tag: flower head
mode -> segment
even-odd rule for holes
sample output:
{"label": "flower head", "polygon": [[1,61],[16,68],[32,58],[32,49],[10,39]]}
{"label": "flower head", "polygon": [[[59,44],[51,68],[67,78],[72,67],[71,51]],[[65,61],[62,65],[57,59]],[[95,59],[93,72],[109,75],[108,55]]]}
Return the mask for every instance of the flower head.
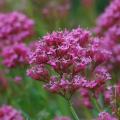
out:
{"label": "flower head", "polygon": [[100,16],[99,18],[98,16],[97,23],[96,32],[101,34],[102,33],[104,32],[102,31],[106,31],[114,25],[120,22],[120,7],[119,0],[113,0],[110,4],[105,10],[105,12],[101,15]]}
{"label": "flower head", "polygon": [[5,46],[3,45],[7,45],[12,44],[18,42],[20,42],[26,39],[33,34],[34,30],[34,21],[23,14],[19,12],[12,12],[10,13],[1,13],[0,16],[0,42],[1,40],[0,46],[3,47]]}
{"label": "flower head", "polygon": [[113,70],[114,68],[114,70],[119,67],[120,63],[120,54],[119,56],[120,47],[119,43],[120,37],[120,6],[119,2],[120,2],[119,0],[114,0],[112,1],[111,1],[110,5],[106,8],[103,14],[98,17],[96,26],[95,31],[99,36],[100,37],[102,42],[101,42],[103,47],[112,53],[111,56],[111,57],[107,63],[108,64],[106,64],[109,69],[109,70]]}
{"label": "flower head", "polygon": [[18,111],[12,107],[10,106],[5,105],[5,106],[0,107],[0,120],[24,120],[24,119],[19,111]]}
{"label": "flower head", "polygon": [[14,67],[19,64],[27,63],[27,57],[29,50],[26,46],[25,44],[21,43],[20,44],[16,44],[5,47],[2,52],[3,62],[4,65],[8,67]]}
{"label": "flower head", "polygon": [[[71,31],[66,31],[68,30],[62,31],[54,32],[43,37],[38,43],[36,48],[29,56],[29,62],[32,66],[28,71],[28,75],[33,78],[37,80],[41,80],[41,81],[45,82],[45,87],[48,91],[59,94],[68,98],[70,98],[75,91],[81,87],[90,88],[88,89],[93,89],[100,86],[100,85],[105,83],[106,80],[110,79],[110,77],[106,70],[102,68],[98,68],[100,64],[105,62],[109,57],[109,52],[104,52],[105,50],[99,46],[99,41],[97,38],[93,38],[90,32],[81,28],[76,28],[78,29],[74,29]],[[91,76],[88,76],[85,71],[92,72]]]}
{"label": "flower head", "polygon": [[99,114],[99,118],[98,116],[97,120],[117,120],[117,118],[113,117],[113,116],[106,112],[102,112],[100,113]]}

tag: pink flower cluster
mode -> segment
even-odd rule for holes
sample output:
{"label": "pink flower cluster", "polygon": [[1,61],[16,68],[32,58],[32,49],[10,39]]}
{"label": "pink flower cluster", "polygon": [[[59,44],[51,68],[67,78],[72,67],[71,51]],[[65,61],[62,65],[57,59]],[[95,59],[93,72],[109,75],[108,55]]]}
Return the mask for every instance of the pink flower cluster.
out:
{"label": "pink flower cluster", "polygon": [[113,26],[113,25],[118,24],[120,23],[120,6],[119,2],[120,2],[119,0],[113,0],[107,8],[106,8],[104,13],[99,17],[98,17],[97,21],[97,25],[96,32],[101,34],[103,32],[107,30]]}
{"label": "pink flower cluster", "polygon": [[119,56],[120,46],[119,42],[120,38],[120,6],[119,2],[120,2],[119,0],[113,0],[107,8],[106,8],[104,13],[99,17],[98,16],[97,25],[95,29],[95,32],[101,37],[103,42],[102,41],[102,46],[104,46],[107,50],[111,51],[112,55],[111,58],[109,62],[109,69],[111,69],[115,68],[120,65],[120,54]]}
{"label": "pink flower cluster", "polygon": [[0,39],[1,41],[0,46],[3,47],[5,47],[2,45],[6,45],[13,44],[15,42],[20,42],[26,39],[33,34],[34,30],[34,21],[23,14],[19,12],[12,12],[10,13],[1,13],[0,16]]}
{"label": "pink flower cluster", "polygon": [[104,112],[100,112],[99,114],[99,118],[98,116],[97,120],[118,120],[118,119],[109,114],[110,113]]}
{"label": "pink flower cluster", "polygon": [[104,92],[104,101],[107,103],[105,104],[111,106],[111,109],[113,113],[117,116],[119,116],[119,108],[120,94],[120,82],[119,82],[114,85],[109,86]]}
{"label": "pink flower cluster", "polygon": [[29,50],[25,44],[23,43],[15,43],[17,44],[10,45],[4,48],[2,52],[3,62],[4,65],[8,67],[16,67],[14,66],[22,64],[25,63],[23,64],[27,63],[27,57]]}
{"label": "pink flower cluster", "polygon": [[45,36],[39,41],[37,45],[36,50],[29,55],[29,62],[32,66],[27,72],[27,73],[31,78],[45,82],[44,86],[48,91],[59,94],[63,96],[68,99],[72,96],[75,91],[81,87],[91,89],[95,89],[95,88],[100,86],[105,83],[105,81],[110,79],[110,76],[106,70],[101,66],[99,66],[109,59],[110,53],[104,49],[99,46],[99,41],[97,38],[93,38],[90,32],[81,28],[76,28],[78,29],[74,29],[71,31],[66,31],[68,30],[62,31],[54,32]]}
{"label": "pink flower cluster", "polygon": [[111,56],[111,57],[107,63],[106,64],[109,70],[115,69],[116,68],[120,68],[120,54],[119,56],[120,48],[120,44],[116,41],[115,41],[112,39],[106,36],[104,36],[101,40],[101,44],[103,48],[105,48],[112,53]]}
{"label": "pink flower cluster", "polygon": [[24,119],[19,111],[18,111],[12,107],[10,106],[5,105],[5,106],[0,107],[0,120],[24,120]]}

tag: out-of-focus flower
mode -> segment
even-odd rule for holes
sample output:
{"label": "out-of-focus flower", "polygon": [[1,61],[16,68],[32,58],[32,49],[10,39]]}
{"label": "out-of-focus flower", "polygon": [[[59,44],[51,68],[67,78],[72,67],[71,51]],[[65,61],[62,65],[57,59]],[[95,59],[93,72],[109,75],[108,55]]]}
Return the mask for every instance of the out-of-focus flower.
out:
{"label": "out-of-focus flower", "polygon": [[4,48],[2,52],[3,62],[4,65],[8,67],[15,67],[17,65],[22,64],[25,63],[23,64],[27,63],[27,59],[28,55],[27,57],[29,50],[25,44],[21,43],[17,44],[19,43],[12,45],[11,45]]}
{"label": "out-of-focus flower", "polygon": [[93,106],[89,97],[83,97],[81,103],[82,101],[82,106],[83,104],[86,108],[91,109],[93,108]]}
{"label": "out-of-focus flower", "polygon": [[100,36],[102,40],[101,39],[102,43],[102,46],[112,53],[111,58],[107,64],[107,68],[108,66],[109,70],[113,70],[114,68],[114,71],[117,67],[117,69],[120,68],[120,47],[119,43],[120,37],[120,6],[119,2],[120,2],[119,0],[115,0],[111,1],[110,5],[106,8],[104,13],[99,17],[98,16],[97,24],[95,30],[95,32]]}
{"label": "out-of-focus flower", "polygon": [[106,8],[104,13],[99,17],[98,18],[97,23],[96,32],[101,34],[102,33],[105,31],[106,31],[114,25],[120,22],[120,7],[119,0],[113,0],[107,8]]}
{"label": "out-of-focus flower", "polygon": [[18,12],[12,12],[10,13],[1,13],[0,16],[0,42],[1,40],[0,44],[0,48],[1,46],[3,49],[4,45],[14,44],[12,43],[20,42],[26,39],[27,39],[33,34],[34,30],[34,21],[23,14]]}
{"label": "out-of-focus flower", "polygon": [[21,76],[20,76],[16,76],[14,79],[15,83],[19,84],[20,82],[21,84],[22,78]]}
{"label": "out-of-focus flower", "polygon": [[56,20],[60,19],[64,19],[68,16],[70,8],[70,1],[68,0],[63,0],[65,1],[60,3],[57,1],[58,2],[53,1],[48,3],[43,9],[42,12],[44,19],[49,20],[51,20],[56,19],[54,20],[58,19]]}
{"label": "out-of-focus flower", "polygon": [[110,104],[112,97],[112,91],[111,90],[107,90],[104,92],[104,96],[105,102],[106,104]]}
{"label": "out-of-focus flower", "polygon": [[[45,82],[45,87],[48,91],[59,94],[67,98],[71,98],[75,91],[79,89],[81,87],[94,90],[95,89],[103,84],[108,80],[110,79],[110,76],[105,69],[105,68],[99,66],[100,64],[105,62],[109,57],[109,53],[107,52],[102,52],[105,51],[105,50],[99,46],[99,40],[95,38],[92,37],[90,32],[86,30],[79,28],[78,28],[71,31],[64,31],[54,32],[43,37],[38,43],[35,51],[29,54],[29,63],[33,66],[28,70],[27,74],[34,79],[39,80]],[[89,77],[86,73],[86,69],[89,72],[91,72]]]}
{"label": "out-of-focus flower", "polygon": [[104,112],[100,112],[98,117],[97,120],[118,120],[118,119],[109,114],[110,113]]}
{"label": "out-of-focus flower", "polygon": [[79,102],[82,104],[80,105],[83,105],[88,108],[91,109],[93,106],[91,102],[89,90],[84,88],[80,88],[80,94],[82,98],[81,99]]}
{"label": "out-of-focus flower", "polygon": [[10,106],[5,105],[1,107],[0,108],[0,120],[24,120],[24,118],[22,116],[21,112],[18,111],[14,108]]}
{"label": "out-of-focus flower", "polygon": [[116,68],[119,69],[120,67],[120,53],[119,55],[120,51],[120,45],[118,40],[118,42],[113,40],[112,37],[108,36],[104,36],[101,41],[101,44],[103,48],[105,48],[112,53],[111,55],[111,59],[109,59],[109,60],[106,64],[107,68],[110,70],[115,70]]}
{"label": "out-of-focus flower", "polygon": [[68,117],[55,117],[54,120],[72,120]]}

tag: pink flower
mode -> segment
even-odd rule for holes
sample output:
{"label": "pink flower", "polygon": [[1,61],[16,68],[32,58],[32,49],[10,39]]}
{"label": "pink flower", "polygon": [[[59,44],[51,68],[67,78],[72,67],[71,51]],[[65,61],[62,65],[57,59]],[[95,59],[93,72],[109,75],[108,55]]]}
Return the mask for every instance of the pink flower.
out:
{"label": "pink flower", "polygon": [[16,84],[20,84],[23,78],[20,76],[16,76],[14,79],[14,80]]}
{"label": "pink flower", "polygon": [[65,0],[60,3],[58,0],[57,2],[55,1],[48,2],[48,4],[46,4],[46,5],[42,10],[42,12],[44,19],[48,21],[53,20],[57,20],[58,18],[64,20],[64,18],[66,18],[68,16],[70,8],[70,0]]}
{"label": "pink flower", "polygon": [[17,110],[10,106],[5,105],[5,106],[0,107],[0,120],[24,120],[24,119],[21,114],[21,112],[17,111]]}
{"label": "pink flower", "polygon": [[99,114],[99,115],[97,119],[98,120],[119,120],[108,113],[106,112],[102,112],[100,113]]}
{"label": "pink flower", "polygon": [[106,8],[103,14],[99,16],[97,22],[96,26],[95,31],[101,38],[102,44],[101,44],[103,47],[104,48],[112,53],[111,56],[111,57],[107,63],[106,62],[106,66],[107,66],[109,70],[118,69],[118,66],[120,69],[120,54],[119,56],[120,50],[119,40],[120,38],[120,6],[119,2],[120,2],[119,0],[115,0],[111,1],[110,5]]}
{"label": "pink flower", "polygon": [[28,70],[27,72],[28,76],[29,76],[34,79],[39,80],[43,80],[45,83],[46,78],[48,81],[49,77],[49,73],[48,70],[43,67],[45,66],[40,65],[39,66],[35,66]]}
{"label": "pink flower", "polygon": [[[104,64],[104,62],[108,60],[110,55],[105,49],[101,48],[100,43],[98,38],[94,38],[89,31],[85,30],[81,28],[76,28],[78,29],[74,29],[71,31],[66,31],[68,30],[62,31],[54,32],[45,36],[39,41],[35,50],[29,54],[29,62],[32,66],[28,71],[28,75],[34,79],[43,81],[45,82],[44,86],[48,91],[59,94],[65,97],[69,98],[73,95],[75,91],[82,87],[90,89],[95,89],[105,83],[106,81],[110,79],[110,76],[105,69],[106,68],[100,67],[101,63]],[[91,73],[89,77],[88,78],[85,72],[87,69],[89,73],[90,71]]]}
{"label": "pink flower", "polygon": [[80,94],[82,98],[80,100],[81,105],[83,105],[88,108],[91,109],[93,106],[91,102],[90,95],[90,91],[89,90],[84,88],[80,88]]}
{"label": "pink flower", "polygon": [[12,44],[14,43],[23,41],[28,38],[33,34],[34,30],[34,21],[23,14],[18,12],[12,12],[10,13],[1,13],[0,16],[0,39],[1,41],[0,46],[3,47],[5,46],[3,45],[7,45]]}
{"label": "pink flower", "polygon": [[113,0],[110,4],[105,10],[103,14],[99,17],[98,18],[97,23],[96,32],[101,34],[104,30],[106,31],[107,30],[112,27],[112,26],[118,22],[120,22],[119,20],[120,18],[120,7],[119,0]]}
{"label": "pink flower", "polygon": [[111,101],[113,96],[113,93],[111,89],[108,89],[110,90],[106,90],[104,93],[104,97],[105,101],[106,104],[110,104]]}
{"label": "pink flower", "polygon": [[14,44],[4,48],[2,52],[3,64],[8,67],[14,67],[19,64],[22,64],[25,63],[23,64],[27,63],[27,59],[28,55],[27,57],[29,50],[26,46],[26,45],[22,43],[18,44],[19,43],[15,44]]}

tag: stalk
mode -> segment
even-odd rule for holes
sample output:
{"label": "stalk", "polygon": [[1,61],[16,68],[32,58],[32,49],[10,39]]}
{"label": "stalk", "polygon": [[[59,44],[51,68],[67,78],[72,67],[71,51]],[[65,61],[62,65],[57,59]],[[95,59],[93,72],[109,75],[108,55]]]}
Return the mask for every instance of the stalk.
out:
{"label": "stalk", "polygon": [[76,113],[74,108],[73,107],[71,102],[69,101],[68,101],[70,109],[71,112],[75,120],[79,120],[78,115]]}

